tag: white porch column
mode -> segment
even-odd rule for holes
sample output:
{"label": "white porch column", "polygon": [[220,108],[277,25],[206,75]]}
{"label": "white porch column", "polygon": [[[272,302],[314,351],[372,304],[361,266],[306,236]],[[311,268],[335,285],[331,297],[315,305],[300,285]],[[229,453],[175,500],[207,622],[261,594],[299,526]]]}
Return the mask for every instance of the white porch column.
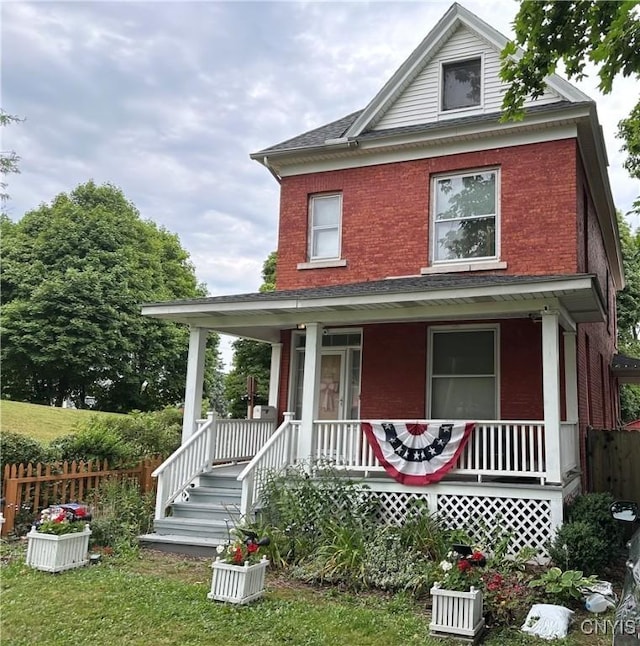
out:
{"label": "white porch column", "polygon": [[563,331],[564,353],[565,394],[566,414],[566,420],[570,422],[578,422],[578,395],[577,372],[577,333],[574,331]]}
{"label": "white porch column", "polygon": [[201,416],[204,371],[205,351],[207,339],[209,331],[204,328],[190,327],[190,333],[187,368],[182,435],[181,443],[184,444],[195,431],[196,422]]}
{"label": "white porch column", "polygon": [[561,483],[560,432],[560,385],[559,362],[559,320],[557,312],[544,310],[542,314],[542,357],[543,379],[543,391],[547,481],[554,483]]}
{"label": "white porch column", "polygon": [[277,408],[279,387],[280,369],[282,350],[282,343],[271,343],[271,350],[270,377],[268,403],[269,405]]}
{"label": "white porch column", "polygon": [[310,460],[312,445],[313,422],[315,413],[320,369],[320,359],[322,336],[322,326],[317,323],[307,323],[306,329],[303,387],[302,398],[301,427],[299,432],[297,452],[299,460]]}

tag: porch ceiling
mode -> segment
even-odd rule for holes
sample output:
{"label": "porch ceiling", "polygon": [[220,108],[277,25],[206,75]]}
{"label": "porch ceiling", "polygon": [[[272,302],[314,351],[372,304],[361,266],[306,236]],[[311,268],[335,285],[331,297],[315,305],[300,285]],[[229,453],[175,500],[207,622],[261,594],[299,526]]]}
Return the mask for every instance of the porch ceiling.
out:
{"label": "porch ceiling", "polygon": [[328,326],[411,321],[462,320],[533,316],[545,308],[559,311],[562,324],[569,329],[579,322],[603,321],[605,316],[603,301],[594,276],[589,274],[562,276],[515,276],[501,275],[465,276],[445,274],[432,276],[419,276],[305,289],[223,296],[141,305],[143,315],[210,329],[221,333],[278,343],[281,330],[294,328],[301,324],[315,322]]}

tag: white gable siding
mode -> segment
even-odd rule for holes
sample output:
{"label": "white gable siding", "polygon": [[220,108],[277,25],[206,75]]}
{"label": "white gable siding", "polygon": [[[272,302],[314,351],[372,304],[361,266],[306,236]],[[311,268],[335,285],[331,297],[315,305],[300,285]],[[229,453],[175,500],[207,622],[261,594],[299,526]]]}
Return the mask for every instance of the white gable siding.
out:
{"label": "white gable siding", "polygon": [[[499,52],[491,45],[464,27],[459,27],[391,106],[372,129],[379,130],[426,123],[469,115],[496,112],[501,109],[502,98],[506,87],[499,79],[500,60]],[[440,112],[439,107],[440,68],[443,61],[461,60],[483,56],[483,81],[481,106],[459,111]],[[524,105],[540,105],[559,101],[560,97],[550,89],[536,101],[527,101]]]}

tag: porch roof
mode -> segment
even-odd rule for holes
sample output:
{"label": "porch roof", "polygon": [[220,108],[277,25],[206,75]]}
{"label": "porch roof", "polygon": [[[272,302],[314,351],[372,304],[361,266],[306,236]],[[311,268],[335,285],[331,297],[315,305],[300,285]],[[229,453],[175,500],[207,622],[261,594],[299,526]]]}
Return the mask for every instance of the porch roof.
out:
{"label": "porch roof", "polygon": [[425,320],[440,321],[536,316],[545,308],[558,311],[564,328],[572,329],[577,322],[603,321],[605,316],[603,301],[595,276],[590,274],[531,276],[443,274],[439,275],[415,276],[347,284],[270,292],[218,296],[141,305],[143,315],[210,329],[227,334],[271,342],[280,342],[280,330],[295,328],[303,323],[319,322],[326,326],[337,326]]}
{"label": "porch roof", "polygon": [[617,377],[620,383],[627,383],[640,384],[640,359],[619,353],[613,356],[611,369],[613,374]]}

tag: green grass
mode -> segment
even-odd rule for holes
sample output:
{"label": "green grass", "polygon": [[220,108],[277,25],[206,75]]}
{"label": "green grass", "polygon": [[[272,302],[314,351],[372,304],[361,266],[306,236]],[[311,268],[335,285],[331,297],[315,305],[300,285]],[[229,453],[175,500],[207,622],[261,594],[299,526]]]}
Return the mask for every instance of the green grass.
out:
{"label": "green grass", "polygon": [[91,416],[100,415],[117,415],[113,413],[98,412],[87,410],[65,409],[7,400],[0,400],[0,431],[18,433],[32,438],[44,443],[47,443],[56,438],[77,431],[77,426],[86,422]]}
{"label": "green grass", "polygon": [[[3,646],[68,646],[98,646],[125,643],[129,646],[215,644],[219,646],[250,644],[265,646],[329,646],[352,644],[356,646],[448,646],[457,642],[428,638],[429,615],[424,603],[416,603],[401,595],[394,597],[371,594],[358,595],[345,593],[333,588],[319,589],[300,585],[269,573],[265,598],[247,606],[239,607],[210,601],[205,597],[210,588],[210,559],[192,559],[144,551],[139,558],[125,560],[106,558],[102,563],[54,575],[33,570],[24,565],[24,545],[6,544],[2,544],[2,568],[0,582],[2,593],[2,610],[0,625]],[[539,640],[514,631],[490,632],[484,643],[488,646],[540,644]],[[609,646],[611,639],[581,634],[576,625],[567,640],[544,643],[572,646]]]}

